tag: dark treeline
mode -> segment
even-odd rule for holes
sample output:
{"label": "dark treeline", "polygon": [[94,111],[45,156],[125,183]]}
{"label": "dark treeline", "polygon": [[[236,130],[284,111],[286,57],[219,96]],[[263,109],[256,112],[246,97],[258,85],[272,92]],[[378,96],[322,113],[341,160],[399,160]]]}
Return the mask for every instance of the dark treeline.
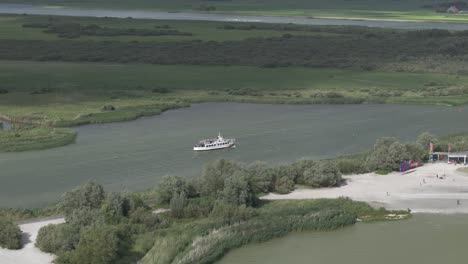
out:
{"label": "dark treeline", "polygon": [[78,23],[56,21],[58,22],[50,22],[46,23],[40,22],[23,24],[23,27],[30,28],[43,28],[45,33],[53,33],[63,38],[76,38],[82,35],[93,36],[164,36],[168,35],[187,36],[192,36],[192,33],[184,32],[172,29],[162,29],[158,28],[152,29],[117,28],[102,27],[96,24],[86,25],[85,26]]}
{"label": "dark treeline", "polygon": [[[248,40],[219,42],[211,41],[144,42],[88,41],[69,41],[63,40],[53,41],[5,40],[0,41],[0,59],[17,60],[104,62],[118,62],[122,63],[131,62],[161,64],[206,64],[229,65],[249,65],[267,67],[302,66],[318,67],[359,68],[370,70],[393,63],[404,63],[409,61],[413,63],[424,62],[432,58],[435,63],[451,63],[455,61],[463,62],[468,54],[468,34],[464,32],[453,33],[442,30],[427,30],[380,34],[372,33],[359,35],[321,36],[295,36],[287,33],[281,37],[246,39]],[[422,63],[422,67],[430,68],[435,66]]]}

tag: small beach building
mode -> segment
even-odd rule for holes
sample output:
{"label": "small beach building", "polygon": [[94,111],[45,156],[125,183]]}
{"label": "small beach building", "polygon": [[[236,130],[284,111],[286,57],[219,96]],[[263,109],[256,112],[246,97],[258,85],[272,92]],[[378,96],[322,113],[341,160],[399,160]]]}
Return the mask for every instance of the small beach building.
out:
{"label": "small beach building", "polygon": [[455,14],[460,13],[460,9],[456,6],[452,6],[447,9],[447,13],[450,13]]}
{"label": "small beach building", "polygon": [[468,156],[468,151],[463,151],[465,152],[433,152],[430,154],[433,161],[438,161],[445,160],[450,161],[450,160],[459,162],[463,162],[463,164],[467,164]]}

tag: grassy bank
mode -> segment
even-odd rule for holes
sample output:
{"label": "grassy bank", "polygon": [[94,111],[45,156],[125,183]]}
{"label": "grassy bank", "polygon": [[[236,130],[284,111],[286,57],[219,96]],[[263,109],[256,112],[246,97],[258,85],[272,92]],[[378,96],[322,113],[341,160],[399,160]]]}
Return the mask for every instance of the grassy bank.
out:
{"label": "grassy bank", "polygon": [[376,210],[363,203],[343,199],[331,200],[324,199],[320,200],[284,201],[269,202],[256,209],[255,215],[249,218],[230,225],[215,218],[203,218],[188,222],[180,221],[174,224],[169,228],[158,231],[155,235],[155,244],[142,260],[144,264],[195,263],[214,263],[230,250],[251,243],[263,242],[273,238],[284,236],[291,232],[298,231],[321,231],[338,229],[355,223],[357,217],[371,221],[385,218],[381,216],[391,213],[385,210]]}
{"label": "grassy bank", "polygon": [[[319,103],[404,103],[461,105],[468,103],[468,97],[464,93],[468,78],[464,76],[441,74],[365,71],[292,67],[284,68],[262,68],[242,66],[147,65],[128,64],[25,62],[3,61],[0,65],[0,75],[3,81],[2,86],[7,93],[0,94],[0,113],[14,117],[22,122],[34,121],[56,126],[63,126],[131,120],[140,116],[157,114],[169,109],[188,106],[190,103],[216,101],[262,103],[310,104]],[[104,106],[114,106],[114,110],[105,110]]]}
{"label": "grassy bank", "polygon": [[62,146],[73,143],[76,137],[76,133],[73,129],[61,128],[35,127],[37,128],[29,128],[15,129],[7,131],[0,130],[0,152],[13,152],[33,150],[38,150]]}
{"label": "grassy bank", "polygon": [[462,15],[451,15],[444,12],[436,14],[435,10],[439,8],[437,4],[444,1],[437,2],[424,0],[390,1],[354,0],[355,1],[333,0],[329,1],[313,0],[294,0],[286,2],[279,0],[270,0],[266,1],[258,0],[253,0],[211,1],[207,2],[202,0],[189,1],[185,0],[139,0],[135,1],[129,0],[121,0],[109,2],[102,0],[79,1],[75,0],[42,0],[38,1],[26,0],[2,0],[2,2],[8,2],[61,6],[93,8],[134,9],[151,9],[173,11],[210,12],[263,15],[321,17],[382,19],[403,20],[421,20],[444,21],[464,21],[468,19]]}

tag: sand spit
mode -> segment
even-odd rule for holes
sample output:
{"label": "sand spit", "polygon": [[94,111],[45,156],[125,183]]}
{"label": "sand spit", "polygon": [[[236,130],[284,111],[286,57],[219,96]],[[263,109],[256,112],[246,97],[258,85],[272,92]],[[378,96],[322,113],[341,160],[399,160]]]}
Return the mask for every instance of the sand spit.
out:
{"label": "sand spit", "polygon": [[413,213],[436,213],[441,214],[468,213],[468,174],[456,170],[467,166],[457,165],[442,163],[435,163],[422,166],[409,173],[404,174],[396,172],[385,175],[378,175],[374,173],[344,176],[347,180],[347,184],[343,186],[335,188],[311,189],[300,189],[285,195],[273,194],[271,193],[261,198],[270,200],[283,199],[304,199],[348,197],[354,200],[363,201],[367,202],[378,207],[382,206],[388,209],[401,209],[405,210],[409,208]]}

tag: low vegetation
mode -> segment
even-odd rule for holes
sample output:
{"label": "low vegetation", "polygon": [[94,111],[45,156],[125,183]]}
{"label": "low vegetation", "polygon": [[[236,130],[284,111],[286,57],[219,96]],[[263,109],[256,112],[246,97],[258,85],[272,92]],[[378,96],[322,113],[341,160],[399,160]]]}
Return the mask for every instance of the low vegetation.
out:
{"label": "low vegetation", "polygon": [[0,152],[11,152],[36,150],[51,148],[62,146],[73,143],[76,137],[76,133],[74,130],[66,128],[32,127],[34,128],[23,128],[7,130],[0,130]]}
{"label": "low vegetation", "polygon": [[1,216],[0,219],[0,247],[10,249],[20,249],[22,245],[21,244],[22,234],[20,229],[16,223]]}
{"label": "low vegetation", "polygon": [[130,194],[110,193],[105,193],[103,187],[90,182],[83,185],[76,189],[65,194],[60,205],[61,210],[65,215],[66,223],[58,225],[50,225],[42,228],[39,232],[36,244],[41,250],[59,255],[55,263],[133,263],[142,257],[153,243],[152,231],[163,227],[167,224],[163,217],[153,214],[148,206],[136,196]]}

